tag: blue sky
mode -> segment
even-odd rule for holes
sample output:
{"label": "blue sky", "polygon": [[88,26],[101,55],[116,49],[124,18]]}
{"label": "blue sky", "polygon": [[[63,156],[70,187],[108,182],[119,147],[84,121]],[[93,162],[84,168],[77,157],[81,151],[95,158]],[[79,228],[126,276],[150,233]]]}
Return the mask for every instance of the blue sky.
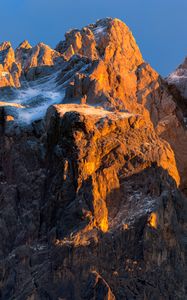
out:
{"label": "blue sky", "polygon": [[165,76],[173,70],[182,62],[187,54],[187,0],[91,0],[1,0],[1,13],[0,18],[1,22],[0,31],[0,41],[10,40],[15,48],[22,40],[27,39],[33,45],[41,41],[53,47],[58,43],[58,41],[64,38],[64,33],[69,29],[74,27],[79,28],[95,21],[98,19],[111,16],[119,18],[125,22],[131,29],[142,52],[144,57],[161,75]]}

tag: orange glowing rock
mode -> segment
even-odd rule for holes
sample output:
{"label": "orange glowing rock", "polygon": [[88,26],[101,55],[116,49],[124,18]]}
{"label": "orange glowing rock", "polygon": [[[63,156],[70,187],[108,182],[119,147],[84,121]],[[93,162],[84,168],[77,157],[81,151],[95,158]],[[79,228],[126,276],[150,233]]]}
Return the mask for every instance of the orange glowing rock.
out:
{"label": "orange glowing rock", "polygon": [[108,230],[108,222],[107,218],[105,218],[100,222],[99,226],[100,228],[103,232],[107,232]]}
{"label": "orange glowing rock", "polygon": [[[166,169],[176,182],[177,186],[183,185],[187,185],[186,172],[187,150],[187,134],[179,116],[182,112],[175,114],[178,109],[175,100],[168,90],[160,76],[149,64],[145,63],[139,48],[129,28],[121,21],[117,19],[107,19],[98,21],[95,25],[88,26],[79,31],[73,30],[66,34],[66,45],[61,41],[56,48],[66,59],[69,59],[75,54],[86,57],[93,60],[92,70],[87,74],[77,73],[76,78],[70,85],[70,93],[67,98],[72,97],[80,98],[81,103],[96,104],[98,103],[104,106],[127,111],[131,113],[143,115],[146,122],[151,121],[157,134],[171,145],[171,148],[164,152],[158,165]],[[141,122],[137,122],[134,126],[138,129],[142,128]],[[173,161],[172,165],[168,165],[168,159]],[[176,153],[174,158],[172,149]],[[165,149],[169,147],[165,145]],[[176,167],[175,158],[177,163]]]}
{"label": "orange glowing rock", "polygon": [[151,227],[157,229],[158,223],[157,218],[157,214],[153,212],[152,212],[149,218],[148,222]]}
{"label": "orange glowing rock", "polygon": [[7,106],[9,106],[17,108],[24,108],[24,106],[20,104],[16,103],[1,101],[0,102],[0,107]]}
{"label": "orange glowing rock", "polygon": [[85,164],[84,169],[87,174],[90,175],[94,172],[95,168],[95,163],[93,162],[88,162],[86,163]]}
{"label": "orange glowing rock", "polygon": [[6,119],[7,122],[15,120],[14,119],[14,117],[10,115],[8,115],[7,114]]}
{"label": "orange glowing rock", "polygon": [[[99,108],[92,107],[87,105],[69,104],[59,104],[52,107],[48,112],[47,119],[51,119],[53,113],[63,119],[71,112],[76,115],[76,119],[80,127],[74,127],[74,123],[71,124],[73,130],[70,131],[78,154],[78,163],[76,171],[78,175],[78,186],[80,205],[82,205],[82,193],[85,189],[89,196],[86,197],[90,203],[91,210],[87,209],[83,206],[81,209],[85,210],[82,216],[90,226],[90,228],[96,227],[106,233],[114,224],[111,216],[113,213],[111,207],[116,207],[118,201],[120,201],[120,193],[123,192],[120,182],[120,177],[122,173],[124,177],[137,173],[143,172],[150,168],[156,168],[166,170],[163,174],[168,173],[177,182],[179,178],[174,156],[173,152],[168,144],[157,136],[150,121],[147,121],[143,116],[130,114],[125,112],[113,112]],[[123,166],[132,159],[128,156],[130,152],[135,160],[133,171],[129,165],[124,173]],[[68,161],[64,165],[64,180],[67,180],[69,172]],[[156,218],[153,214],[149,221],[150,226],[157,228]],[[122,226],[122,230],[129,230],[130,225],[124,221]]]}
{"label": "orange glowing rock", "polygon": [[129,228],[128,224],[124,224],[123,227],[124,230],[128,230]]}

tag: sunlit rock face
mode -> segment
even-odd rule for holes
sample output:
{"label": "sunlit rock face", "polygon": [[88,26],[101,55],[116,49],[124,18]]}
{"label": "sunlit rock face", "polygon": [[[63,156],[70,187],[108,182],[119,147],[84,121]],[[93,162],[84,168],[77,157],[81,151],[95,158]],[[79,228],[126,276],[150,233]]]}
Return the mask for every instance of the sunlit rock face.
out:
{"label": "sunlit rock face", "polygon": [[[64,160],[64,166],[67,177],[72,171],[71,169],[74,165],[74,169],[73,173],[77,174],[75,183],[77,192],[76,199],[77,205],[80,205],[81,210],[90,218],[89,226],[95,226],[106,232],[109,227],[108,208],[113,215],[117,202],[115,198],[115,194],[123,194],[121,190],[121,180],[127,178],[133,174],[141,172],[145,169],[151,167],[153,163],[166,170],[179,186],[180,181],[173,152],[168,144],[160,140],[154,131],[151,123],[147,123],[143,117],[126,113],[114,113],[103,110],[80,105],[58,105],[48,111],[47,120],[49,131],[48,137],[50,148],[53,142],[54,130],[57,133],[55,137],[58,150],[64,152],[64,148],[71,142],[71,148],[66,149],[67,156]],[[55,173],[60,161],[52,164]],[[67,186],[61,190],[62,194],[66,193]],[[85,195],[88,191],[91,204]],[[76,165],[72,158],[76,159]],[[60,129],[55,127],[60,125]],[[74,178],[72,174],[69,178]],[[54,182],[51,182],[52,187]]]}
{"label": "sunlit rock face", "polygon": [[20,69],[15,59],[15,54],[10,42],[5,42],[0,45],[0,87],[12,86],[13,87],[19,87],[20,85],[19,79],[20,75]]}
{"label": "sunlit rock face", "polygon": [[89,300],[140,299],[186,299],[186,234],[187,208],[186,199],[182,192],[187,187],[187,155],[184,98],[143,60],[141,53],[129,28],[121,20],[108,18],[87,26],[80,30],[72,30],[65,35],[65,41],[61,41],[54,50],[42,43],[32,47],[28,41],[23,41],[15,51],[9,42],[2,43],[0,49],[0,145],[0,298],[4,300],[9,299],[85,299]]}
{"label": "sunlit rock face", "polygon": [[[186,175],[187,169],[187,137],[186,128],[184,122],[184,112],[178,104],[177,96],[168,88],[167,84],[151,66],[143,60],[141,53],[132,34],[129,29],[124,23],[117,19],[105,19],[99,21],[95,24],[85,27],[81,30],[72,30],[66,34],[66,40],[58,44],[56,48],[70,64],[74,65],[76,70],[76,74],[71,75],[68,86],[66,90],[65,103],[74,102],[87,103],[93,105],[100,105],[110,109],[126,110],[130,112],[142,114],[147,119],[151,119],[158,134],[163,138],[170,143],[175,153],[178,167],[181,177],[181,186],[184,190],[187,185]],[[59,76],[59,80],[64,77],[64,70]],[[75,54],[80,56],[75,60]],[[88,59],[86,62],[85,57]]]}
{"label": "sunlit rock face", "polygon": [[[52,49],[48,46],[42,43],[40,43],[32,48],[28,41],[23,41],[15,51],[11,46],[10,42],[5,42],[0,45],[0,87],[13,87],[17,88],[22,85],[25,78],[24,77],[28,80],[35,80],[41,73],[44,78],[49,72],[48,68],[59,64],[63,59],[60,54],[60,53]],[[43,68],[38,69],[42,66]]]}
{"label": "sunlit rock face", "polygon": [[[97,23],[84,28],[80,31],[74,30],[66,34],[66,40],[58,44],[56,48],[66,59],[70,60],[73,55],[77,54],[81,57],[86,57],[91,60],[91,64],[88,63],[88,66],[76,75],[74,84],[72,87],[72,96],[77,98],[86,97],[86,102],[92,104],[99,104],[115,108],[119,108],[133,110],[133,106],[138,106],[138,103],[133,103],[133,98],[136,102],[136,88],[137,82],[136,73],[137,69],[143,62],[143,58],[132,34],[129,29],[124,23],[117,19],[106,19],[97,22]],[[69,98],[69,93],[66,97]]]}
{"label": "sunlit rock face", "polygon": [[27,41],[24,41],[16,50],[16,60],[20,63],[22,68],[24,72],[28,71],[31,68],[42,66],[50,66],[54,65],[56,61],[60,58],[60,54],[54,50],[53,50],[48,46],[42,43],[40,43],[34,47],[31,47]]}

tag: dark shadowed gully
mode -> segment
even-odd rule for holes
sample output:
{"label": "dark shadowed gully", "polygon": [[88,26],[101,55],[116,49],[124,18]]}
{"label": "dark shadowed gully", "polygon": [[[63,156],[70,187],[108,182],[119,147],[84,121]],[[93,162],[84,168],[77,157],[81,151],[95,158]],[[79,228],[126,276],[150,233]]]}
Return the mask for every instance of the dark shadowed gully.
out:
{"label": "dark shadowed gully", "polygon": [[187,299],[187,141],[186,62],[165,80],[145,62],[129,28],[120,19],[102,19],[80,30],[72,30],[66,34],[65,41],[60,41],[55,50],[41,43],[33,47],[25,40],[15,51],[9,42],[4,42],[0,46],[0,299],[5,300],[121,300],[142,299],[146,300]]}

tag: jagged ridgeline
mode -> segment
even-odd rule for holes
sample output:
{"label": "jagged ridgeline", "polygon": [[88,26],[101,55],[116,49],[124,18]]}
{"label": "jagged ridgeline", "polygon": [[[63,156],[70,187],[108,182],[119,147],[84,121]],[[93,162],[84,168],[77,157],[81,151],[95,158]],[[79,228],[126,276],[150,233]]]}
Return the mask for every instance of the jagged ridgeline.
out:
{"label": "jagged ridgeline", "polygon": [[74,300],[85,299],[89,300],[148,299],[186,299],[187,222],[187,150],[186,61],[172,74],[165,80],[144,60],[133,36],[128,27],[118,19],[107,18],[85,27],[81,30],[75,29],[65,33],[65,41],[60,41],[54,50],[42,43],[32,47],[27,40],[22,43],[14,50],[9,42],[3,42],[0,46],[0,242],[0,299],[34,300],[61,299]]}

